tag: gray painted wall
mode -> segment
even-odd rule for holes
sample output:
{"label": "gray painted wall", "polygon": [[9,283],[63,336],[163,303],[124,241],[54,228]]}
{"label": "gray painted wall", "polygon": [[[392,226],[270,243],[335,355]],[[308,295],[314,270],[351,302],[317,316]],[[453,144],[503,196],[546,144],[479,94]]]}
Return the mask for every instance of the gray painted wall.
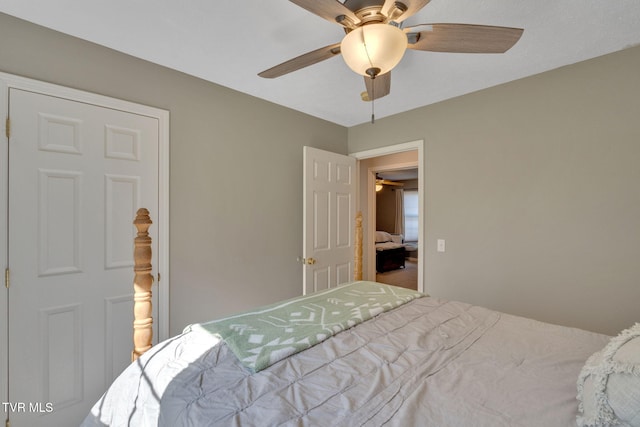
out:
{"label": "gray painted wall", "polygon": [[76,88],[169,110],[171,147],[170,156],[170,334],[180,333],[187,323],[208,320],[255,306],[298,295],[302,292],[302,267],[295,259],[302,254],[302,147],[306,145],[346,154],[348,129],[241,93],[4,15],[0,13],[0,71]]}
{"label": "gray painted wall", "polygon": [[[425,219],[425,290],[432,295],[456,299],[542,320],[613,334],[640,319],[640,46],[486,90],[349,129],[349,152],[355,152],[418,139],[424,139]],[[436,239],[446,239],[446,253],[436,253]]]}

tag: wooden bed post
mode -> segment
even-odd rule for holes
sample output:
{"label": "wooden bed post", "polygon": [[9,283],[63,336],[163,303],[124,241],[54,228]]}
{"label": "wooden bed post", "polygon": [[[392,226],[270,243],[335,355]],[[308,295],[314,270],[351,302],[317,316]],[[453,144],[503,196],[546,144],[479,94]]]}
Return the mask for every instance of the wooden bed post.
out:
{"label": "wooden bed post", "polygon": [[133,223],[137,230],[137,236],[134,240],[134,307],[133,340],[134,348],[132,354],[132,361],[134,361],[151,347],[152,343],[152,294],[151,287],[153,282],[152,267],[151,263],[152,255],[152,240],[149,235],[148,230],[152,223],[148,210],[144,208],[140,208]]}
{"label": "wooden bed post", "polygon": [[355,248],[354,271],[354,280],[362,280],[363,270],[362,261],[363,263],[363,231],[362,226],[363,216],[361,211],[358,211],[356,215],[355,242]]}

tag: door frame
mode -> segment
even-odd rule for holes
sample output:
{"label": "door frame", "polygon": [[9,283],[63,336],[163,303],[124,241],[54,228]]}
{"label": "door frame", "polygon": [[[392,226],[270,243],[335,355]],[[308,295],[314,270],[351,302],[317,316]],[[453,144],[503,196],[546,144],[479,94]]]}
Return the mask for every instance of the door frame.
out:
{"label": "door frame", "polygon": [[[9,102],[9,89],[13,88],[71,100],[107,108],[125,111],[157,119],[159,124],[159,182],[159,207],[158,218],[153,218],[154,224],[158,231],[158,264],[155,268],[162,280],[157,280],[158,304],[158,319],[154,326],[158,329],[158,341],[167,340],[169,333],[169,141],[169,111],[101,95],[0,72],[0,112],[2,133],[1,138],[8,145],[8,139],[6,130]],[[7,269],[8,245],[8,150],[5,145],[0,151],[0,211],[0,261]],[[0,401],[8,402],[8,350],[5,345],[0,345]],[[8,341],[8,292],[6,288],[0,294],[0,326],[0,344]],[[132,293],[133,291],[133,269],[131,273]]]}
{"label": "door frame", "polygon": [[[424,139],[407,142],[348,154],[358,160],[358,169],[360,169],[360,160],[404,152],[417,150],[418,154],[418,200],[419,206],[418,229],[419,238],[418,245],[418,291],[424,292],[426,287],[424,281],[425,250],[423,250],[425,238],[424,215]],[[366,187],[367,195],[367,204],[365,216],[367,223],[367,248],[363,248],[367,262],[366,279],[375,281],[375,251],[371,243],[375,238],[375,171],[387,169],[386,165],[381,168],[376,168],[367,171],[368,182]],[[401,169],[410,166],[406,164],[389,165],[389,169]],[[362,187],[362,183],[358,182],[357,188],[359,193]],[[357,199],[359,204],[360,198],[358,194]],[[358,180],[361,172],[358,171]],[[359,206],[361,211],[363,206]]]}

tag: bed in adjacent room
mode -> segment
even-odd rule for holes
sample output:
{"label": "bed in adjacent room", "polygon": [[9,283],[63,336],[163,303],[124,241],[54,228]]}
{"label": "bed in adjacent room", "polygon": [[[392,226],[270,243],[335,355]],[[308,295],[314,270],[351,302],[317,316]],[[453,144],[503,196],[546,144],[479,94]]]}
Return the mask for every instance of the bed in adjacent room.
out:
{"label": "bed in adjacent room", "polygon": [[82,426],[275,426],[279,425],[312,426],[562,426],[613,425],[617,419],[633,426],[640,425],[640,323],[614,338],[578,329],[554,325],[459,302],[430,297],[416,291],[372,282],[358,281],[214,321],[188,326],[183,333],[148,349],[119,376],[93,408]]}
{"label": "bed in adjacent room", "polygon": [[403,240],[403,236],[398,234],[392,234],[382,231],[376,231],[375,236],[376,262],[376,272],[381,273],[405,267],[405,260],[407,253]]}

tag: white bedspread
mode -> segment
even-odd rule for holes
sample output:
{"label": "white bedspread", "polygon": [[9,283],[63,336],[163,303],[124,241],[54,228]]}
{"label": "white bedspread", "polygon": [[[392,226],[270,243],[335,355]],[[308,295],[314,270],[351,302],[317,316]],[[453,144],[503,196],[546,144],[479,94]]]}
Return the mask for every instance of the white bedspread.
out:
{"label": "white bedspread", "polygon": [[609,337],[575,329],[551,325],[460,303],[425,297],[378,316],[255,374],[243,367],[225,345],[203,331],[192,331],[157,345],[126,369],[94,407],[83,426],[270,426],[279,425],[322,426],[329,425],[352,426],[567,426],[574,425],[577,412],[576,381],[580,370],[588,356],[605,345]]}
{"label": "white bedspread", "polygon": [[377,243],[375,244],[376,250],[380,251],[385,250],[401,248],[405,246],[405,245],[401,243],[391,242],[383,242],[381,243]]}

